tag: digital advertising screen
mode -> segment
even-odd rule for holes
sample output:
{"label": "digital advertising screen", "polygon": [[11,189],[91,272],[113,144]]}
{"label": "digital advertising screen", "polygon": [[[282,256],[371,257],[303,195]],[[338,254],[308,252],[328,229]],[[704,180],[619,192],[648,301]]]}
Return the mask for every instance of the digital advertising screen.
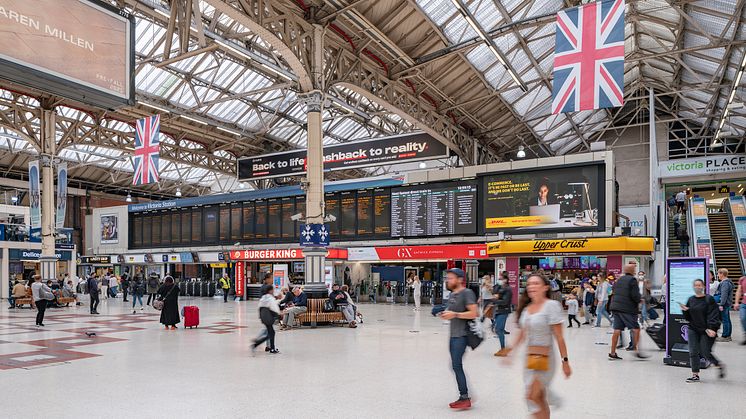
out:
{"label": "digital advertising screen", "polygon": [[354,237],[356,234],[356,218],[357,214],[356,209],[356,195],[355,191],[345,191],[340,193],[340,208],[338,220],[340,232],[340,236],[348,238]]}
{"label": "digital advertising screen", "polygon": [[605,165],[596,163],[591,165],[566,166],[499,173],[486,175],[481,178],[482,196],[481,201],[483,218],[482,227],[485,233],[495,233],[501,231],[600,231],[604,230],[605,210]]}
{"label": "digital advertising screen", "polygon": [[339,237],[340,225],[340,198],[338,194],[326,194],[325,199],[325,214],[330,215],[336,218],[336,220],[328,222],[330,234],[330,236],[335,238]]}
{"label": "digital advertising screen", "polygon": [[477,186],[474,181],[419,185],[391,189],[391,237],[420,237],[450,235],[462,235],[475,234],[477,229],[476,217],[477,213]]}
{"label": "digital advertising screen", "polygon": [[281,237],[281,204],[279,199],[268,199],[268,206],[267,219],[268,231],[267,238],[272,239],[276,239]]}
{"label": "digital advertising screen", "polygon": [[387,189],[377,189],[373,191],[374,215],[374,235],[382,237],[390,237],[391,231],[391,206],[390,191]]}
{"label": "digital advertising screen", "polygon": [[374,230],[373,201],[373,191],[357,191],[357,235],[363,236],[372,235]]}
{"label": "digital advertising screen", "polygon": [[667,258],[666,263],[666,272],[667,276],[666,289],[666,307],[667,313],[665,317],[666,323],[666,354],[665,363],[677,365],[688,366],[688,322],[684,317],[681,305],[685,305],[693,294],[693,280],[700,279],[709,284],[709,259],[704,257],[693,257],[691,258]]}
{"label": "digital advertising screen", "polygon": [[208,243],[215,243],[218,239],[218,209],[214,207],[207,207],[203,209],[204,229],[204,241]]}

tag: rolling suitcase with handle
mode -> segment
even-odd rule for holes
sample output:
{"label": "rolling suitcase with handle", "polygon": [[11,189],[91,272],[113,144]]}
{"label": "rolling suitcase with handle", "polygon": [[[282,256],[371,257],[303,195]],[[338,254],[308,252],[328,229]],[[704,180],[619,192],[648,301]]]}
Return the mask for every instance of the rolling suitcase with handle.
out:
{"label": "rolling suitcase with handle", "polygon": [[199,326],[199,308],[196,306],[183,306],[184,318],[184,326],[185,328],[189,327],[190,328]]}

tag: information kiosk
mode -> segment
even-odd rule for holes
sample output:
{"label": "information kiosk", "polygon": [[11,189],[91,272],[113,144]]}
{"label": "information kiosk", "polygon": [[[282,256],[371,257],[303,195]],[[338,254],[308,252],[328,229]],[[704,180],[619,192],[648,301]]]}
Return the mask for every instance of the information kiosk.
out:
{"label": "information kiosk", "polygon": [[[688,323],[685,319],[680,304],[686,304],[689,297],[693,295],[693,283],[695,279],[705,280],[706,292],[709,292],[709,280],[708,275],[709,259],[705,257],[684,257],[680,258],[668,258],[666,264],[667,279],[666,300],[666,354],[663,364],[690,367],[688,344]],[[703,363],[702,367],[707,367]]]}

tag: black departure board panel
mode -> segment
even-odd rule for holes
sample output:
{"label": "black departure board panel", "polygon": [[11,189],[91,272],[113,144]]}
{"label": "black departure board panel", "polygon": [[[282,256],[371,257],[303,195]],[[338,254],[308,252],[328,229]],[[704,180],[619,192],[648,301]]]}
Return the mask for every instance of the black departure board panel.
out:
{"label": "black departure board panel", "polygon": [[161,215],[161,244],[165,246],[170,245],[172,240],[171,229],[171,212],[163,212]]}
{"label": "black departure board panel", "polygon": [[339,238],[339,233],[340,217],[339,208],[340,202],[338,194],[326,194],[325,199],[325,215],[331,215],[336,218],[336,221],[331,221],[327,223],[329,225],[330,235],[331,238]]}
{"label": "black departure board panel", "polygon": [[242,235],[244,239],[250,240],[255,238],[254,221],[255,221],[254,202],[244,202],[242,210],[243,211],[243,215],[242,219],[243,225]]}
{"label": "black departure board panel", "polygon": [[210,243],[214,243],[218,241],[218,208],[214,207],[206,207],[203,209],[204,231],[204,238],[205,242]]}
{"label": "black departure board panel", "polygon": [[281,203],[279,199],[268,199],[268,219],[267,217],[268,232],[267,237],[270,239],[279,239],[281,236]]}
{"label": "black departure board panel", "polygon": [[346,191],[340,193],[340,208],[338,220],[339,224],[339,231],[340,237],[345,238],[355,237],[356,233],[356,195],[355,191]]}
{"label": "black departure board panel", "polygon": [[363,236],[372,235],[374,231],[373,200],[373,191],[358,191],[357,196],[357,235]]}
{"label": "black departure board panel", "polygon": [[185,211],[181,213],[181,243],[186,244],[190,242],[191,238],[191,227],[192,211]]}
{"label": "black departure board panel", "polygon": [[180,212],[173,211],[171,214],[171,242],[174,246],[181,242],[180,237],[181,239],[181,222],[180,224],[181,216]]}
{"label": "black departure board panel", "polygon": [[153,246],[161,246],[161,218],[160,214],[155,213],[151,215],[152,223],[152,242]]}
{"label": "black departure board panel", "polygon": [[143,218],[142,216],[134,217],[133,228],[131,235],[133,237],[132,241],[137,248],[143,245],[143,236],[142,232]]}
{"label": "black departure board panel", "polygon": [[231,206],[231,228],[230,226],[231,234],[231,241],[235,240],[240,241],[242,238],[242,209],[240,204],[235,204]]}
{"label": "black departure board panel", "polygon": [[295,203],[294,205],[295,197],[286,197],[281,199],[282,222],[281,223],[281,237],[285,239],[289,239],[294,237],[294,222],[291,218],[295,213]]}
{"label": "black departure board panel", "polygon": [[395,188],[391,189],[391,237],[417,237],[470,234],[476,234],[477,198],[477,187],[476,182],[453,182],[451,183],[430,184],[407,187]]}
{"label": "black departure board panel", "polygon": [[373,192],[373,204],[374,230],[375,236],[382,237],[390,237],[391,231],[391,198],[389,189],[375,189]]}
{"label": "black departure board panel", "polygon": [[192,211],[192,220],[191,237],[193,243],[200,243],[202,240],[202,234],[203,230],[202,225],[202,213],[201,208],[197,208]]}
{"label": "black departure board panel", "polygon": [[255,239],[267,239],[267,202],[263,200],[258,200],[255,204]]}
{"label": "black departure board panel", "polygon": [[227,206],[221,206],[219,209],[219,238],[221,242],[226,242],[224,241],[230,240],[230,208]]}

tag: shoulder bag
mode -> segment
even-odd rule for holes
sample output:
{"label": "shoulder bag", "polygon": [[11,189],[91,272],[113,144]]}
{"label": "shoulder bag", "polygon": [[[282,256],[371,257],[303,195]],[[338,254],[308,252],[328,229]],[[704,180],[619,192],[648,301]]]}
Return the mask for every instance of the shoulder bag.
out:
{"label": "shoulder bag", "polygon": [[162,299],[157,299],[153,302],[152,307],[157,310],[160,311],[164,308],[165,302],[164,304],[164,300],[168,298],[172,292],[176,287],[174,284]]}
{"label": "shoulder bag", "polygon": [[335,306],[333,301],[329,298],[327,298],[324,302],[323,311],[326,312],[334,312],[335,310]]}
{"label": "shoulder bag", "polygon": [[482,323],[476,320],[477,319],[473,319],[468,321],[466,326],[467,330],[467,343],[470,348],[474,350],[482,343],[483,339],[483,334]]}

